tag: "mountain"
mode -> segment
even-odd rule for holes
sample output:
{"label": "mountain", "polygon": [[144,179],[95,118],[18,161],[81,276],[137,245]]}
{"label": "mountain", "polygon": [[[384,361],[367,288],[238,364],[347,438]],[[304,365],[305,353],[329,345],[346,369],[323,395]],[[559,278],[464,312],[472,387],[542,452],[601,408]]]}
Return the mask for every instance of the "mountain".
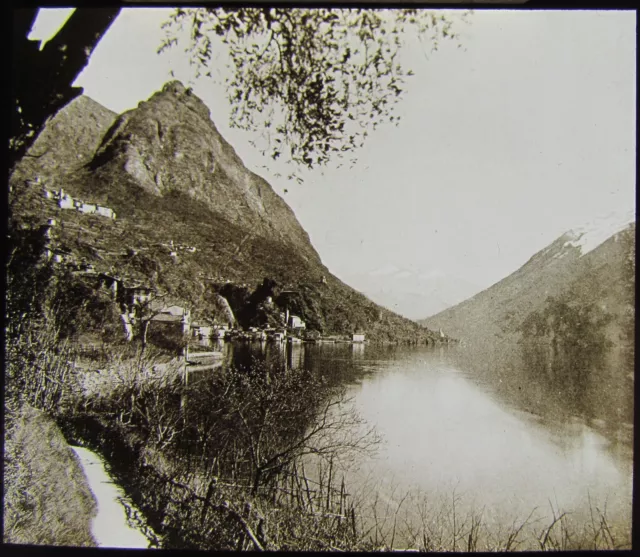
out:
{"label": "mountain", "polygon": [[12,174],[11,181],[15,183],[38,176],[53,186],[56,178],[74,170],[91,160],[103,137],[118,115],[86,96],[79,96],[52,117],[36,139],[26,155],[20,162]]}
{"label": "mountain", "polygon": [[481,343],[489,340],[522,338],[523,332],[531,333],[531,325],[537,320],[552,319],[554,311],[565,312],[558,319],[567,321],[572,308],[582,308],[575,315],[577,320],[597,320],[596,315],[601,316],[607,324],[601,332],[614,343],[627,338],[633,323],[635,283],[635,214],[630,212],[622,215],[611,215],[582,228],[568,231],[535,255],[522,267],[498,283],[455,306],[421,321],[425,326],[443,329],[447,334],[471,343]]}
{"label": "mountain", "polygon": [[254,233],[290,245],[298,250],[301,255],[318,261],[319,257],[311,245],[307,234],[299,224],[293,212],[262,178],[245,168],[235,151],[221,136],[210,118],[210,112],[205,103],[176,80],[167,84],[147,101],[140,103],[137,108],[120,115],[103,139],[90,165],[94,173],[107,181],[117,176],[153,195],[164,196],[173,192],[181,192],[210,210],[223,215],[225,219]]}
{"label": "mountain", "polygon": [[[371,340],[434,340],[437,336],[425,328],[379,306],[332,275],[324,265],[292,211],[264,179],[247,169],[232,147],[222,137],[211,120],[207,106],[179,82],[173,81],[132,110],[116,115],[84,96],[66,106],[52,119],[10,177],[12,214],[18,229],[36,228],[55,218],[50,247],[62,252],[68,274],[74,263],[92,266],[94,272],[119,275],[128,284],[148,285],[165,298],[191,305],[195,317],[222,318],[221,293],[228,301],[235,315],[243,316],[245,325],[257,317],[246,308],[256,309],[270,295],[280,310],[286,306],[306,321],[308,327],[330,334],[346,334],[362,328]],[[45,199],[43,188],[51,190],[62,188],[75,199],[112,208],[118,216],[115,220],[58,207],[53,199]],[[70,280],[75,280],[83,274],[73,270]]]}

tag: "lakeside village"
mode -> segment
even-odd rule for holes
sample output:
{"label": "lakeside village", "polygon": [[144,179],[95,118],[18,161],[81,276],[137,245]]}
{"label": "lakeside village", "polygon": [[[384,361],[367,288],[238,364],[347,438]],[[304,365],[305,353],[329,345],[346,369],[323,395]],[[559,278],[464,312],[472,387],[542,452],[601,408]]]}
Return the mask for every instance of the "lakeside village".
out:
{"label": "lakeside village", "polygon": [[[124,338],[128,341],[134,340],[134,331],[142,331],[145,341],[149,331],[160,331],[166,335],[188,339],[182,348],[180,356],[188,357],[189,344],[207,345],[214,341],[251,341],[285,343],[346,343],[361,344],[368,343],[365,332],[357,331],[349,336],[340,335],[322,336],[315,331],[307,331],[305,323],[301,317],[290,313],[288,308],[279,313],[280,326],[263,328],[251,327],[244,330],[238,325],[228,301],[218,294],[218,298],[225,310],[225,321],[202,319],[192,319],[190,308],[165,302],[163,294],[134,279],[111,272],[99,272],[94,265],[83,260],[79,262],[71,250],[56,242],[58,221],[50,217],[40,229],[43,237],[45,259],[73,273],[97,290],[108,291],[112,300],[119,305]],[[116,213],[108,207],[75,199],[61,188],[57,191],[49,189],[37,178],[25,181],[29,187],[42,187],[43,198],[60,210],[71,211],[116,221]],[[197,247],[175,244],[172,240],[162,246],[169,250],[169,255],[174,258],[178,257],[179,252],[196,253]],[[272,297],[267,297],[264,302],[265,307],[275,307]]]}

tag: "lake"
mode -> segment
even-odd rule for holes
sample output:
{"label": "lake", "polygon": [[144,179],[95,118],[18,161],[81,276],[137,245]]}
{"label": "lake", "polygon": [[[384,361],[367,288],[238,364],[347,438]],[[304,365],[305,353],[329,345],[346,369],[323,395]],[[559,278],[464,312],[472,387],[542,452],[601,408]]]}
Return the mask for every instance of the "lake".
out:
{"label": "lake", "polygon": [[[564,511],[577,524],[589,523],[593,514],[606,508],[607,523],[630,532],[631,519],[633,450],[633,368],[623,354],[613,351],[598,359],[588,354],[588,366],[574,354],[570,358],[546,354],[546,346],[526,350],[518,345],[477,349],[456,346],[438,347],[410,347],[362,345],[304,345],[284,346],[249,344],[226,346],[235,361],[281,352],[288,367],[303,366],[347,384],[351,403],[368,423],[375,426],[383,440],[376,455],[356,462],[346,473],[349,485],[370,500],[377,499],[377,512],[393,512],[407,492],[414,505],[425,495],[432,509],[454,504],[460,516],[482,509],[484,521],[506,527],[514,521],[523,521],[535,509],[541,524]],[[408,516],[416,513],[406,505]]]}

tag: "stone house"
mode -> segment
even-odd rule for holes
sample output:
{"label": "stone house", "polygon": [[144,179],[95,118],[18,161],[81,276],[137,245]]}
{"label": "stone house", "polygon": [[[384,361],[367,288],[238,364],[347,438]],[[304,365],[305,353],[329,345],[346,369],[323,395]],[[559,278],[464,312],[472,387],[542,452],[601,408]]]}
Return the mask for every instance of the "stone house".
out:
{"label": "stone house", "polygon": [[56,221],[52,219],[49,219],[47,224],[43,225],[39,227],[40,232],[45,240],[45,243],[47,243],[52,239],[53,235],[53,228],[55,225]]}
{"label": "stone house", "polygon": [[93,204],[81,202],[79,206],[78,205],[78,210],[84,214],[95,214],[98,208],[96,204]]}
{"label": "stone house", "polygon": [[294,315],[290,315],[289,317],[288,326],[293,329],[305,329],[306,325],[304,321],[298,316]]}
{"label": "stone house", "polygon": [[102,272],[99,276],[99,283],[100,287],[109,289],[111,292],[113,297],[116,298],[118,293],[118,290],[121,285],[121,281],[119,278]]}
{"label": "stone house", "polygon": [[150,301],[153,292],[151,288],[143,286],[136,286],[132,287],[126,287],[122,289],[123,302],[127,305],[131,306],[138,305],[142,305]]}
{"label": "stone house", "polygon": [[111,208],[98,205],[97,204],[96,212],[98,215],[115,220],[116,218],[116,214]]}
{"label": "stone house", "polygon": [[212,336],[212,326],[209,322],[205,321],[195,321],[191,323],[191,328],[192,336],[199,338],[208,338]]}
{"label": "stone house", "polygon": [[189,334],[190,326],[190,312],[186,309],[182,315],[174,315],[167,312],[159,313],[152,315],[148,321],[149,333],[151,338],[155,338],[157,343],[160,338],[174,342],[179,342],[179,340]]}
{"label": "stone house", "polygon": [[72,197],[67,194],[61,189],[60,191],[60,195],[58,200],[58,204],[59,208],[64,209],[76,209],[76,201]]}

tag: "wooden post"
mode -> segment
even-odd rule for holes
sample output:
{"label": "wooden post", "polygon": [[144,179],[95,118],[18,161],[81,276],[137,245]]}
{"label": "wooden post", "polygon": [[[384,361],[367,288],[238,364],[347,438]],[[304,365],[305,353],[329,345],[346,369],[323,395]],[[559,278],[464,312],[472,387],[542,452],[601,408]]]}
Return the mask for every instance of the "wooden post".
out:
{"label": "wooden post", "polygon": [[311,495],[311,491],[308,482],[304,468],[304,464],[302,462],[302,469],[303,481],[304,479],[306,489],[307,497],[309,505],[309,509],[313,514],[314,510],[314,507]]}
{"label": "wooden post", "polygon": [[351,509],[351,514],[352,524],[353,534],[355,538],[357,535],[356,524],[355,511],[355,507],[352,506]]}
{"label": "wooden post", "polygon": [[293,507],[294,499],[294,479],[293,474],[290,474],[290,502]]}
{"label": "wooden post", "polygon": [[329,513],[331,509],[331,495],[332,485],[333,459],[331,456],[329,463],[329,472],[327,489],[326,508]]}

